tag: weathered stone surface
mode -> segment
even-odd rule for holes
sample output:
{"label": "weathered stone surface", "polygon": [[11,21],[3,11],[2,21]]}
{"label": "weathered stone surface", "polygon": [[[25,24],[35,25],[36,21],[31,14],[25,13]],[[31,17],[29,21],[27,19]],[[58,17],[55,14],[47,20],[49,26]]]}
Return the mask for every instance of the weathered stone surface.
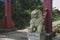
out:
{"label": "weathered stone surface", "polygon": [[28,33],[27,38],[28,36],[28,40],[40,40],[40,35],[37,33]]}
{"label": "weathered stone surface", "polygon": [[[42,23],[42,14],[41,10],[36,9],[32,11],[31,14],[30,27],[31,32],[35,33],[39,33],[41,39],[44,40],[45,40],[46,34],[44,25]],[[34,30],[33,31],[33,29],[34,29]],[[42,34],[42,35],[41,36],[41,34]],[[42,37],[43,37],[43,38],[42,39]]]}
{"label": "weathered stone surface", "polygon": [[38,10],[36,9],[32,11],[31,14],[30,26],[31,29],[30,29],[32,32],[35,27],[35,31],[38,31],[36,32],[41,33],[42,28],[45,28],[43,27],[42,26],[42,14],[41,10]]}

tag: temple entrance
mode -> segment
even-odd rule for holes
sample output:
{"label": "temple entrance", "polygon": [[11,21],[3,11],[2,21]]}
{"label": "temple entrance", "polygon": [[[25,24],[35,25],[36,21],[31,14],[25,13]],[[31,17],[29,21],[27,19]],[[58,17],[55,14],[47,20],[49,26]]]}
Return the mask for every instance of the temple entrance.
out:
{"label": "temple entrance", "polygon": [[[4,36],[10,38],[10,39],[16,39],[17,40],[17,37],[19,37],[18,39],[22,36],[24,38],[29,40],[33,39],[34,40],[36,39],[37,40],[37,38],[38,38],[38,40],[45,40],[46,39],[46,40],[52,40],[53,37],[57,36],[55,35],[55,31],[52,31],[52,0],[45,0],[42,3],[41,0],[33,0],[33,1],[32,0],[26,0],[24,1],[24,0],[5,0],[3,1],[4,2],[4,4],[5,5],[4,8],[1,7],[2,8],[3,12],[1,12],[2,14],[0,15],[2,17],[0,18],[2,21],[0,22],[0,29],[6,30],[7,31],[9,30],[9,31],[13,29],[15,31],[11,33],[11,32],[8,32],[7,35]],[[3,9],[5,8],[5,13]],[[17,30],[13,28],[17,28]],[[28,37],[28,38],[25,38],[25,37]],[[2,13],[4,12],[5,14]],[[19,34],[21,33],[22,35]],[[38,37],[36,38],[36,37]],[[3,4],[3,3],[2,3]],[[2,16],[1,15],[2,15]],[[3,20],[2,19],[3,19]],[[9,36],[8,36],[9,35]]]}

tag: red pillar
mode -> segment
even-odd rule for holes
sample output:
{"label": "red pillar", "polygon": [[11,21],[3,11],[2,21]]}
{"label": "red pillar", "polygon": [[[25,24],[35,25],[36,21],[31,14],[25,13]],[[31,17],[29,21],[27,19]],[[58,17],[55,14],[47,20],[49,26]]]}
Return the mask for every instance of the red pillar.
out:
{"label": "red pillar", "polygon": [[46,18],[43,20],[45,20],[45,24],[46,32],[48,33],[52,32],[52,18],[51,13],[52,15],[52,0],[44,0],[43,5],[43,16],[44,18],[44,14],[47,13]]}
{"label": "red pillar", "polygon": [[12,20],[11,15],[11,2],[10,4],[9,0],[4,0],[5,8],[5,27],[9,29],[15,28],[14,23]]}
{"label": "red pillar", "polygon": [[11,2],[10,4],[9,0],[4,0],[5,8],[5,14],[3,20],[0,21],[0,32],[1,30],[8,31],[12,29],[15,29],[15,25],[11,17]]}

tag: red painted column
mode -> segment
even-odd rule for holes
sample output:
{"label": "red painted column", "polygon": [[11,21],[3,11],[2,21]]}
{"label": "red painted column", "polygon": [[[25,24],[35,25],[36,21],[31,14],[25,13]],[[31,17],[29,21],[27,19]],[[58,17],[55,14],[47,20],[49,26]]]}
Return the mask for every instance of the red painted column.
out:
{"label": "red painted column", "polygon": [[10,4],[9,0],[4,0],[5,8],[5,16],[4,20],[5,24],[5,28],[6,28],[10,29],[15,28],[14,23],[11,17],[11,2]]}
{"label": "red painted column", "polygon": [[46,18],[43,20],[45,20],[45,24],[46,32],[48,33],[52,32],[52,14],[51,16],[52,12],[52,0],[44,0],[43,5],[43,17],[44,19],[44,14],[47,13]]}

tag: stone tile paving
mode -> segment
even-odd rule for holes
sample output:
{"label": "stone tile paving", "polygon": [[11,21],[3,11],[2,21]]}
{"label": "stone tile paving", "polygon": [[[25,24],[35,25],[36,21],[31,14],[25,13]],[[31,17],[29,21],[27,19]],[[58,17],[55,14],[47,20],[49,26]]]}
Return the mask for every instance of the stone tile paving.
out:
{"label": "stone tile paving", "polygon": [[27,35],[27,33],[23,32],[25,33],[21,32],[19,32],[13,31],[15,32],[4,33],[5,34],[0,34],[0,40],[28,40]]}
{"label": "stone tile paving", "polygon": [[[28,40],[27,32],[21,32],[17,31],[13,31],[11,32],[3,33],[1,34],[0,32],[0,40]],[[60,35],[59,35],[55,37],[54,38],[53,40],[60,40]],[[29,33],[29,35],[30,35],[30,34]],[[35,36],[35,35],[34,34],[34,36]],[[38,37],[38,36],[37,35],[37,37]],[[39,39],[38,38],[38,40],[39,40]]]}
{"label": "stone tile paving", "polygon": [[39,37],[40,35],[36,33],[30,33],[19,31],[13,31],[11,32],[3,33],[1,34],[0,32],[0,40],[39,40],[41,38]]}

